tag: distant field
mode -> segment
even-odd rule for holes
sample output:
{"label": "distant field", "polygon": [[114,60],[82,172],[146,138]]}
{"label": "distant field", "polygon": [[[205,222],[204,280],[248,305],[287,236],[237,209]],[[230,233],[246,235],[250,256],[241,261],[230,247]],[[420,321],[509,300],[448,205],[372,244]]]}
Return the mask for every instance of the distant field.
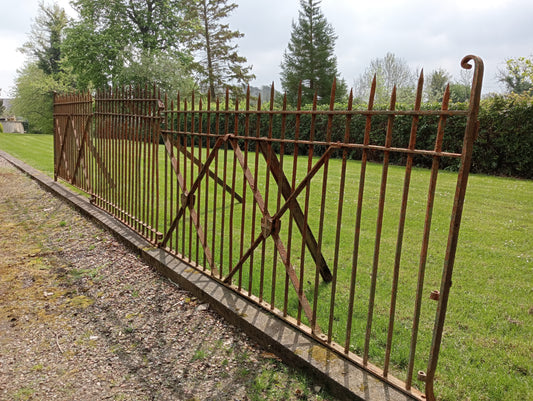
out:
{"label": "distant field", "polygon": [[[442,400],[533,400],[533,181],[475,175],[471,175],[466,198],[447,319],[436,378],[436,392]],[[53,156],[52,135],[0,134],[0,148],[51,176],[53,175]],[[455,173],[444,172],[438,177],[441,188],[454,187],[456,177]],[[413,172],[414,189],[418,180],[426,182],[427,171],[418,169]],[[445,220],[449,217],[436,208],[434,220]],[[369,177],[373,174],[370,166]],[[395,174],[393,167],[390,174]]]}

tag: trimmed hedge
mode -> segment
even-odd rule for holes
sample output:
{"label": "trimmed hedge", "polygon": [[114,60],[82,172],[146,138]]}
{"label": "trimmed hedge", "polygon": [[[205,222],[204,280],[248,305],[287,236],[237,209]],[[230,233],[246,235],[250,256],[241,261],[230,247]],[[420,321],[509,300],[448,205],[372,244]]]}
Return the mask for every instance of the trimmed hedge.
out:
{"label": "trimmed hedge", "polygon": [[[482,101],[479,115],[480,131],[474,146],[472,172],[494,175],[533,178],[533,98],[513,95],[495,95]],[[461,153],[463,139],[466,121],[465,117],[449,117],[446,122],[443,151]],[[416,148],[433,150],[438,123],[438,116],[423,116],[419,122]],[[404,147],[408,146],[412,117],[408,116],[396,116],[394,122],[393,146]],[[387,116],[373,116],[370,138],[371,144],[384,145],[387,123]],[[365,117],[353,115],[350,125],[350,142],[363,143],[365,124]],[[314,139],[318,141],[327,141],[328,116],[318,115],[315,119]],[[331,141],[344,141],[346,119],[342,116],[334,116],[332,124]],[[299,138],[303,140],[310,140],[312,118],[308,115],[301,115]],[[285,117],[285,139],[293,139],[295,134],[295,115]],[[273,115],[272,120],[272,136],[279,138],[281,134],[282,120],[281,115]],[[441,158],[440,168],[455,171],[459,166],[459,159]],[[259,131],[259,136],[268,136],[270,115],[262,115]],[[221,131],[227,123],[230,133],[235,129],[234,115],[226,121],[224,116],[220,114],[219,121]],[[432,162],[430,157],[417,156],[414,161],[415,166],[430,167]],[[404,164],[406,155],[402,153],[390,153],[390,163]],[[257,120],[253,115],[249,120],[249,136],[257,136]],[[245,118],[241,113],[237,121],[239,134],[244,136]],[[369,161],[380,161],[383,153],[369,151]],[[317,145],[313,149],[314,155],[319,156],[325,151],[325,147]],[[353,150],[349,156],[352,159],[361,159],[361,150]],[[421,107],[427,110],[440,109],[440,104],[426,104]],[[451,104],[449,109],[466,109],[467,103]],[[300,144],[298,154],[307,154],[309,150],[308,145]],[[285,144],[284,154],[292,153],[294,149],[292,144]],[[215,116],[211,115],[210,123],[212,132],[216,132]],[[206,114],[202,114],[202,124],[204,131],[208,123]],[[346,110],[346,104],[336,104],[335,110]],[[396,109],[411,109],[411,106],[398,105]],[[275,143],[275,150],[279,152],[279,144]],[[198,127],[198,114],[194,126]],[[338,152],[332,156],[341,157]],[[326,106],[318,106],[326,110]]]}
{"label": "trimmed hedge", "polygon": [[480,122],[480,132],[474,148],[472,172],[517,177],[533,179],[533,98],[528,96],[508,95],[504,96],[498,95],[484,100],[481,105],[479,118]]}

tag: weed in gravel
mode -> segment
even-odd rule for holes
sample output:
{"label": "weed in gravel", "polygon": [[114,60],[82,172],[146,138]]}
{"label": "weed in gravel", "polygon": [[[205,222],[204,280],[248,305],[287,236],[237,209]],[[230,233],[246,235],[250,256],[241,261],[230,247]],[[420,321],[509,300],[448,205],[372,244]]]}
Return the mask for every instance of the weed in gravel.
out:
{"label": "weed in gravel", "polygon": [[33,388],[29,387],[23,387],[18,390],[12,395],[14,401],[20,401],[33,399],[33,394],[34,396],[35,391]]}
{"label": "weed in gravel", "polygon": [[192,357],[192,361],[205,359],[206,357],[206,352],[203,350],[200,349],[196,350]]}
{"label": "weed in gravel", "polygon": [[44,368],[45,367],[41,364],[37,364],[32,367],[33,372],[34,371],[42,371]]}
{"label": "weed in gravel", "polygon": [[248,361],[250,358],[248,351],[244,350],[243,352],[239,353],[236,354],[236,359],[239,363],[243,363]]}
{"label": "weed in gravel", "polygon": [[245,367],[242,367],[238,369],[237,373],[240,377],[244,378],[250,375],[251,373],[250,369],[249,369]]}

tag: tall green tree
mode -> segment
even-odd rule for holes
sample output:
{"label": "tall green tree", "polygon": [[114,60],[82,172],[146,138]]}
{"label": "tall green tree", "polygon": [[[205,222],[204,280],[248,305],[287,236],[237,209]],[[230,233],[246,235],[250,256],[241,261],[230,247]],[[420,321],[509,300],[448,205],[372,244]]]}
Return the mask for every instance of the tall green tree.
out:
{"label": "tall green tree", "polygon": [[[183,76],[187,75],[187,66],[191,59],[185,47],[184,40],[185,33],[190,27],[189,22],[184,18],[185,0],[75,0],[71,3],[79,15],[78,20],[68,29],[64,47],[68,62],[78,76],[81,88],[100,87],[107,85],[142,84],[159,80],[160,68],[153,68],[154,74],[147,74],[153,65],[169,65]],[[135,76],[135,71],[144,71],[140,76]]]}
{"label": "tall green tree", "polygon": [[[295,104],[298,94],[298,88],[301,81],[302,87],[302,104],[312,103],[315,92],[319,103],[329,103],[332,83],[338,77],[337,64],[337,59],[334,53],[335,41],[337,37],[332,26],[328,23],[320,8],[320,0],[300,0],[300,6],[298,22],[293,21],[290,41],[285,51],[281,65],[281,79],[282,87],[286,91],[289,102]],[[337,100],[346,96],[347,89],[344,80],[338,78],[336,96]]]}
{"label": "tall green tree", "polygon": [[499,73],[499,81],[505,84],[507,90],[510,92],[519,94],[526,93],[533,90],[533,56],[525,57],[511,58],[506,60],[506,65],[505,70],[501,70]]}
{"label": "tall green tree", "polygon": [[355,94],[357,98],[363,101],[367,100],[369,96],[372,81],[374,76],[376,76],[376,86],[375,103],[380,104],[388,104],[393,87],[396,86],[397,90],[397,101],[400,102],[410,103],[414,102],[417,74],[411,70],[406,61],[389,52],[382,58],[377,58],[373,59],[368,67],[355,83]]}
{"label": "tall green tree", "polygon": [[65,10],[56,4],[46,6],[43,2],[40,2],[37,16],[34,21],[31,28],[28,39],[20,50],[32,60],[36,61],[38,66],[45,74],[49,75],[58,74],[61,70],[61,62],[62,58],[61,49],[62,42],[64,38],[64,31],[69,21],[67,16]]}
{"label": "tall green tree", "polygon": [[238,5],[234,3],[230,3],[226,0],[196,0],[189,3],[189,15],[192,21],[197,20],[198,24],[193,28],[189,41],[190,47],[195,53],[197,57],[193,67],[198,76],[201,89],[209,91],[212,97],[223,92],[226,86],[232,87],[236,91],[255,77],[251,72],[252,67],[246,65],[247,59],[238,53],[238,46],[233,42],[245,35],[240,32],[231,30],[228,24],[223,22]]}
{"label": "tall green tree", "polygon": [[32,25],[28,42],[20,49],[28,58],[23,68],[17,71],[17,76],[11,106],[11,112],[27,119],[31,130],[38,133],[52,133],[53,122],[53,92],[72,89],[76,83],[68,67],[64,66],[64,55],[62,51],[62,45],[64,34],[68,21],[64,9],[56,5],[46,6],[41,3],[36,17]]}

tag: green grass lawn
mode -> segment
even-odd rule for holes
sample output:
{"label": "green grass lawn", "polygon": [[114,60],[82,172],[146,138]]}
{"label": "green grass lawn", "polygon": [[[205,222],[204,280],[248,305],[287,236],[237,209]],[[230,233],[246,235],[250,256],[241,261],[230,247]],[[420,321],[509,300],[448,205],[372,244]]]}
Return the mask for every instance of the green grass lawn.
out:
{"label": "green grass lawn", "polygon": [[[443,400],[524,400],[533,398],[533,181],[471,175],[466,198],[448,311],[436,379],[436,394]],[[0,148],[51,176],[53,172],[52,136],[43,135],[0,134]],[[433,235],[438,248],[444,246],[456,177],[456,173],[440,172],[437,191],[442,206],[435,205]],[[428,170],[414,169],[410,202],[423,208],[427,190]],[[386,202],[396,202],[401,196],[403,169],[391,167],[388,191],[392,198]],[[369,165],[367,181],[371,185],[364,201],[371,205],[377,198],[370,188],[379,186],[380,165]],[[387,214],[384,222],[383,263],[389,263],[386,249],[395,238],[397,220],[392,219],[389,228]],[[320,299],[326,299],[325,318],[318,317],[322,328],[329,312],[329,287],[321,287]],[[419,238],[420,222],[416,220],[406,226],[407,236]],[[348,182],[357,182],[358,162],[351,162],[347,177]],[[396,326],[401,330],[403,325],[409,325],[410,308],[406,312],[403,320],[401,306]],[[406,245],[404,258],[408,264],[411,256],[416,266],[417,250]],[[349,276],[349,269],[339,268],[339,292]],[[437,287],[441,276],[428,273],[427,282],[428,288]],[[401,277],[400,286],[413,286],[413,280],[408,273]],[[334,232],[324,232],[324,244],[334,243]],[[330,175],[338,172],[339,162],[333,160],[330,167]],[[346,298],[339,295],[336,300],[340,309],[345,308]],[[342,318],[335,322],[335,330],[340,330],[345,324]],[[373,352],[378,360],[382,357],[380,348],[377,344]],[[412,291],[403,293],[401,288],[399,296],[407,299],[412,296]],[[330,185],[328,195],[335,199],[335,185]],[[360,352],[360,341],[352,339],[355,351]],[[401,374],[402,363],[401,358],[393,361]],[[371,207],[366,221],[376,221]],[[428,264],[441,266],[441,260],[429,259]],[[336,218],[336,210],[325,218],[331,220]],[[434,311],[428,310],[428,319],[432,319]],[[343,344],[342,334],[334,339]],[[318,196],[319,192],[312,189],[311,196]],[[348,220],[348,232],[341,234],[351,237]],[[379,309],[380,296],[378,287],[377,305]],[[343,215],[349,220],[350,210]],[[379,320],[374,326],[379,331]],[[405,347],[402,341],[396,346]],[[279,290],[275,298],[282,295]]]}

